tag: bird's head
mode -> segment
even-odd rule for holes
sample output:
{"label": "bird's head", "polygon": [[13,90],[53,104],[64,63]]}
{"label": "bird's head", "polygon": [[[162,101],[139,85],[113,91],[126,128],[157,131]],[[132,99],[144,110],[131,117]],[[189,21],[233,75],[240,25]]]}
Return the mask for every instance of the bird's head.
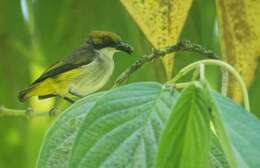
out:
{"label": "bird's head", "polygon": [[127,53],[130,54],[133,52],[133,48],[127,43],[121,40],[120,36],[112,32],[104,31],[92,31],[89,36],[89,38],[87,41],[87,43],[91,44],[95,49],[99,50],[106,49],[115,51],[122,51]]}

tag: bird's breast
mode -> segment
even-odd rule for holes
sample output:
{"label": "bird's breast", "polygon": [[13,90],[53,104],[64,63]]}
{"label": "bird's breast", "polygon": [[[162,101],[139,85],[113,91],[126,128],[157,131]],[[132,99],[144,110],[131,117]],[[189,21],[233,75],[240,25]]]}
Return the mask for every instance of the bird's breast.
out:
{"label": "bird's breast", "polygon": [[97,57],[89,64],[81,67],[81,74],[79,78],[75,82],[73,85],[74,89],[80,94],[83,95],[87,95],[98,90],[104,86],[107,82],[111,76],[113,72],[114,66],[114,62],[112,58],[106,57]]}

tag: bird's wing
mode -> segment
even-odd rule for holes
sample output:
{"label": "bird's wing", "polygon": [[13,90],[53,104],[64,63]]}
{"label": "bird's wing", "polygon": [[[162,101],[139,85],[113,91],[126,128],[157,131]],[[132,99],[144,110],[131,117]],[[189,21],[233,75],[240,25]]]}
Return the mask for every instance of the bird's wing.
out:
{"label": "bird's wing", "polygon": [[53,77],[61,73],[77,68],[83,65],[86,65],[93,61],[94,57],[95,59],[95,54],[96,54],[94,50],[87,48],[81,48],[76,50],[69,56],[64,58],[48,68],[41,76],[32,83],[32,85],[36,84],[45,80],[45,79]]}

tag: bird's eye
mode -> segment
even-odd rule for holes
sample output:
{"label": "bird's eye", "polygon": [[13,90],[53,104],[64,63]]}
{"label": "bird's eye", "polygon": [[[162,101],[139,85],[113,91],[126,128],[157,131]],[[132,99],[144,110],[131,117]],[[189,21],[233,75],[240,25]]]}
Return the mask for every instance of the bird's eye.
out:
{"label": "bird's eye", "polygon": [[103,38],[104,43],[108,43],[107,44],[112,42],[111,38],[110,38],[106,36]]}

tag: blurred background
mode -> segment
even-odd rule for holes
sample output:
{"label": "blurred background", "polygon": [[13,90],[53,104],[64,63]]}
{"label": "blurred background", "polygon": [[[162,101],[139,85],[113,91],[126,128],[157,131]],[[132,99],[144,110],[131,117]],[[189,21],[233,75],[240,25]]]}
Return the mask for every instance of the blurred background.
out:
{"label": "blurred background", "polygon": [[[19,91],[27,86],[44,71],[44,69],[62,57],[68,54],[83,43],[91,30],[109,30],[117,33],[124,39],[134,46],[135,50],[134,56],[128,56],[124,54],[118,54],[114,57],[116,64],[115,72],[110,82],[106,85],[104,89],[110,88],[118,75],[139,57],[150,52],[152,47],[147,36],[138,25],[138,24],[120,1],[116,0],[105,1],[100,0],[0,0],[0,104],[8,108],[17,109],[25,109],[30,106],[37,112],[46,112],[51,108],[55,100],[52,99],[41,101],[34,99],[25,104],[18,102],[17,95]],[[0,168],[27,168],[34,167],[38,152],[46,130],[54,119],[47,116],[43,117],[34,117],[30,119],[20,116],[3,116],[0,111]],[[217,6],[221,6],[221,0],[217,3],[213,0],[193,0],[185,21],[181,27],[181,33],[178,35],[179,39],[183,39],[198,43],[208,48],[221,55],[221,40],[219,27],[225,27],[219,23],[224,23],[223,18],[224,12],[218,15],[222,20],[217,19]],[[157,61],[146,65],[130,78],[129,82],[140,81],[153,81],[166,82],[165,70],[161,61]],[[258,67],[252,81],[248,84],[250,96],[252,112],[260,118],[260,105],[258,102],[260,98],[260,67]],[[201,56],[185,52],[176,53],[173,70],[174,75],[183,67],[189,63],[204,58]],[[208,78],[215,89],[220,90],[221,76],[217,68],[210,67],[207,74]],[[62,108],[66,108],[68,104],[64,103]]]}

